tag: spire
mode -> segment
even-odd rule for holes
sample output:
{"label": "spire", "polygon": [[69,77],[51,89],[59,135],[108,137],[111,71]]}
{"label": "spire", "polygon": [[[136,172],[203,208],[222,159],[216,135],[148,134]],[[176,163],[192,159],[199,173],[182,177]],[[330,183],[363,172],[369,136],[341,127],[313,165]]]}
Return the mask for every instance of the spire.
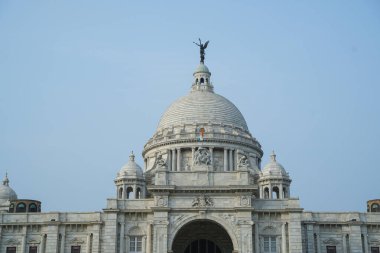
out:
{"label": "spire", "polygon": [[135,161],[135,156],[132,150],[131,153],[129,157],[130,159],[130,161]]}
{"label": "spire", "polygon": [[272,162],[276,162],[276,155],[274,150],[272,150],[272,154],[270,156]]}
{"label": "spire", "polygon": [[9,180],[7,174],[7,173],[6,171],[5,177],[3,181],[3,185],[8,186],[9,186]]}

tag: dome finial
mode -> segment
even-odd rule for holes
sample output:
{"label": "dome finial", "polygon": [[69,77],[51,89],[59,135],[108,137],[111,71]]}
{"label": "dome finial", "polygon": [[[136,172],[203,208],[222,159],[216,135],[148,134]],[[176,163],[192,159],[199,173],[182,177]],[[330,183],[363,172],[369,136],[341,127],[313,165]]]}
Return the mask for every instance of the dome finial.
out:
{"label": "dome finial", "polygon": [[192,43],[197,44],[195,45],[199,46],[200,50],[200,63],[204,63],[205,55],[205,49],[206,49],[209,42],[210,41],[208,41],[203,44],[202,43],[200,37],[199,40],[199,44],[195,42]]}
{"label": "dome finial", "polygon": [[276,162],[276,155],[274,150],[272,150],[272,152],[270,156],[271,160],[271,161]]}
{"label": "dome finial", "polygon": [[130,161],[134,161],[135,160],[135,156],[132,150],[131,153],[129,157],[130,157]]}
{"label": "dome finial", "polygon": [[3,185],[9,186],[9,180],[7,174],[7,173],[6,171],[5,177],[3,181]]}

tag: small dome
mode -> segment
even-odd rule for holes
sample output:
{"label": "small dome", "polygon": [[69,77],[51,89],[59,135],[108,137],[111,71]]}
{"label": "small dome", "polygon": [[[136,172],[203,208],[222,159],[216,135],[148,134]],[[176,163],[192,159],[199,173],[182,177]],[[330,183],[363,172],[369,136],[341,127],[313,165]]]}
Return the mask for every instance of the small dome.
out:
{"label": "small dome", "polygon": [[273,176],[288,176],[288,173],[287,173],[282,165],[276,161],[276,155],[273,151],[270,157],[271,159],[271,161],[263,167],[262,173],[264,176],[268,175],[268,176],[272,175]]}
{"label": "small dome", "polygon": [[202,63],[201,64],[200,63],[196,69],[195,68],[194,74],[199,73],[210,73],[210,72],[207,66]]}
{"label": "small dome", "polygon": [[9,186],[9,180],[6,173],[5,179],[4,177],[3,183],[4,184],[0,185],[0,202],[2,203],[9,200],[15,200],[17,199],[17,195],[15,191],[10,187]]}
{"label": "small dome", "polygon": [[138,178],[143,178],[143,171],[141,167],[135,162],[135,156],[132,151],[130,158],[130,159],[127,164],[122,167],[117,176],[119,179],[119,177]]}

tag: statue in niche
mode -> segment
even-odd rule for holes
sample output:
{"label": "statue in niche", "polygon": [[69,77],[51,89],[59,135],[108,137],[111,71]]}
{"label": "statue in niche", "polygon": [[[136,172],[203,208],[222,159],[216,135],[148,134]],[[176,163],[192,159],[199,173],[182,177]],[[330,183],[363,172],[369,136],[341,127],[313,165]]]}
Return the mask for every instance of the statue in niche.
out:
{"label": "statue in niche", "polygon": [[239,160],[238,163],[238,168],[248,168],[249,166],[249,161],[247,156],[246,155],[242,155]]}
{"label": "statue in niche", "polygon": [[161,154],[158,154],[156,160],[156,168],[159,169],[165,169],[166,167],[166,162],[163,158]]}
{"label": "statue in niche", "polygon": [[198,149],[194,154],[194,164],[197,165],[211,165],[211,154],[209,150],[201,147],[202,148],[198,148]]}

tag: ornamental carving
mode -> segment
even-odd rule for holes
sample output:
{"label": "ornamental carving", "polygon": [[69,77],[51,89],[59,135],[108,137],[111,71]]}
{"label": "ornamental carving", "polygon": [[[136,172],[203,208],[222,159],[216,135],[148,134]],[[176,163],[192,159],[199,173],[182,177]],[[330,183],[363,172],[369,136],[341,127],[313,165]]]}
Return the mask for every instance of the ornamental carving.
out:
{"label": "ornamental carving", "polygon": [[71,244],[78,245],[79,244],[83,244],[86,242],[82,239],[77,237],[74,237],[73,239],[68,242]]}
{"label": "ornamental carving", "polygon": [[244,154],[239,158],[238,165],[238,169],[248,169],[249,167],[249,161],[248,157]]}
{"label": "ornamental carving", "polygon": [[162,197],[157,197],[156,200],[156,205],[162,207],[166,207],[167,205],[167,198],[160,196]]}
{"label": "ornamental carving", "polygon": [[214,206],[214,202],[213,202],[212,198],[211,198],[207,196],[197,196],[199,197],[195,197],[192,202],[192,207],[210,207]]}
{"label": "ornamental carving", "polygon": [[324,244],[331,245],[335,245],[339,244],[339,241],[333,238],[329,238],[329,239],[323,241]]}
{"label": "ornamental carving", "polygon": [[156,158],[155,164],[155,168],[161,170],[165,170],[166,168],[166,162],[163,158],[161,154],[158,154]]}
{"label": "ornamental carving", "polygon": [[251,204],[251,198],[248,196],[242,196],[241,199],[241,206],[250,206]]}
{"label": "ornamental carving", "polygon": [[197,165],[211,165],[211,154],[209,150],[205,148],[200,147],[194,154],[193,160],[194,158],[194,164]]}

